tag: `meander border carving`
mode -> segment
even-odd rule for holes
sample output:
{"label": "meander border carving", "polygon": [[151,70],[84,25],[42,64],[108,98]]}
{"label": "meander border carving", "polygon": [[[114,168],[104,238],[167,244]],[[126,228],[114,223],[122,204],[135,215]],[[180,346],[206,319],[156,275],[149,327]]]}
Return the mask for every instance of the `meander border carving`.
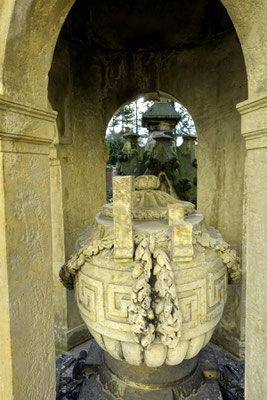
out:
{"label": "meander border carving", "polygon": [[[200,294],[194,299],[188,298],[191,316],[191,321],[182,321],[182,314],[180,305],[178,300],[176,287],[170,259],[168,255],[169,249],[162,248],[159,232],[154,235],[141,233],[134,236],[135,245],[132,275],[135,281],[131,291],[130,299],[128,299],[128,288],[124,299],[125,307],[123,315],[127,315],[135,341],[141,345],[144,349],[148,349],[157,337],[165,345],[170,348],[176,347],[182,332],[182,322],[194,328],[194,301],[198,303]],[[93,240],[89,245],[83,245],[61,269],[60,276],[62,283],[69,289],[73,289],[75,284],[75,276],[85,263],[92,263],[95,256],[101,255],[105,251],[108,258],[113,257],[114,237],[112,231],[106,235],[99,225],[95,225],[98,231],[98,239]],[[210,248],[215,250],[228,270],[230,282],[235,283],[240,279],[241,272],[239,260],[235,252],[221,237],[215,238],[206,232],[197,231],[193,232],[193,245],[197,244],[205,248]],[[210,309],[209,314],[203,310],[202,324],[218,315],[218,307],[213,310],[213,306],[220,305],[224,297],[227,284],[225,274],[219,270],[217,274],[208,274],[207,281],[209,292],[207,310]],[[91,316],[96,322],[96,314],[91,310]],[[121,311],[118,311],[118,323],[120,323]],[[164,240],[169,239],[164,233]],[[183,289],[178,285],[179,292]],[[94,307],[91,301],[90,307],[89,308]],[[114,294],[117,289],[114,285]],[[194,282],[199,285],[198,281]]]}

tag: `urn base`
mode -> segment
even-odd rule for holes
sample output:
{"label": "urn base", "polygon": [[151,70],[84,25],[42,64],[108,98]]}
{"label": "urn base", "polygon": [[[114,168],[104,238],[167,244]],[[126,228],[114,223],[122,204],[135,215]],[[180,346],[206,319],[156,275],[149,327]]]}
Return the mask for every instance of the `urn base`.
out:
{"label": "urn base", "polygon": [[99,365],[99,372],[88,377],[84,382],[79,398],[79,400],[162,400],[203,400],[209,398],[216,400],[222,399],[217,381],[205,381],[203,371],[205,368],[201,355],[189,360],[186,360],[177,366],[167,366],[166,364],[158,368],[150,368],[145,365],[137,367],[128,364],[124,361],[118,361],[102,350],[97,345],[94,350],[95,354],[94,358]]}

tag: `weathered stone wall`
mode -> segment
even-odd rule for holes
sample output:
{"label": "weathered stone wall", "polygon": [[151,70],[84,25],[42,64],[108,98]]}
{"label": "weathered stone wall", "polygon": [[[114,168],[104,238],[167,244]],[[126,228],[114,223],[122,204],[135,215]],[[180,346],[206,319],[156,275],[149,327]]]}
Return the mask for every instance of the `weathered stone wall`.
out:
{"label": "weathered stone wall", "polygon": [[[244,161],[245,153],[243,140],[240,134],[240,117],[235,107],[236,103],[246,98],[247,91],[245,69],[241,49],[233,30],[212,41],[193,48],[189,47],[179,51],[131,53],[119,51],[107,51],[91,49],[80,43],[75,43],[63,39],[58,42],[50,75],[49,98],[54,109],[58,111],[59,144],[57,148],[62,170],[65,245],[67,257],[72,253],[77,235],[91,222],[93,217],[105,200],[105,172],[106,152],[104,144],[104,137],[106,126],[113,113],[124,103],[136,96],[144,93],[161,91],[169,94],[185,105],[193,117],[196,124],[199,141],[197,148],[198,168],[198,207],[204,214],[208,223],[219,229],[225,238],[237,251],[241,257],[242,237],[242,214]],[[236,304],[228,310],[234,317],[228,318],[226,324],[231,333],[239,339],[243,336],[239,299],[233,290],[230,302]],[[70,330],[82,323],[77,313],[72,294],[68,294],[68,323]]]}
{"label": "weathered stone wall", "polygon": [[106,127],[103,123],[101,97],[99,89],[94,87],[96,78],[90,71],[85,75],[87,65],[82,66],[79,59],[70,59],[62,43],[63,51],[55,54],[55,61],[50,74],[50,83],[49,98],[54,109],[59,112],[58,124],[59,138],[56,146],[62,169],[64,217],[66,257],[72,253],[79,233],[90,223],[101,205],[105,202],[105,171],[108,152],[105,148],[104,141]]}
{"label": "weathered stone wall", "polygon": [[[68,43],[58,43],[50,76],[49,98],[54,109],[59,112],[58,121],[58,138],[55,144],[58,159],[61,166],[62,176],[62,198],[65,254],[66,259],[72,254],[78,236],[93,220],[94,216],[106,201],[105,182],[105,174],[107,154],[104,144],[104,136],[105,128],[99,118],[102,114],[101,109],[96,100],[97,91],[93,90],[91,83],[86,84],[86,80],[77,70],[79,63],[71,61]],[[58,308],[63,301],[67,308],[66,313],[56,311],[55,316],[57,348],[69,348],[80,342],[82,342],[88,337],[88,333],[78,312],[73,292],[63,293],[55,281],[55,300]],[[54,263],[55,279],[58,279],[59,265]]]}
{"label": "weathered stone wall", "polygon": [[44,110],[32,109],[24,105],[9,101],[0,96],[0,251],[0,306],[1,312],[0,335],[0,346],[3,351],[0,370],[0,399],[32,399],[37,398],[52,399],[55,394],[55,367],[53,333],[53,315],[50,311],[53,307],[52,267],[50,196],[48,146],[52,143],[55,115]]}

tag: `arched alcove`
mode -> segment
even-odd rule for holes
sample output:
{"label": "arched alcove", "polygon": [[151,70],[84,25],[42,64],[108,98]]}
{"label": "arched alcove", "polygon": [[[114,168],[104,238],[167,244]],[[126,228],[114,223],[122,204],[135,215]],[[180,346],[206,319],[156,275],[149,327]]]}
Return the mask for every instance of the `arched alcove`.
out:
{"label": "arched alcove", "polygon": [[[91,49],[89,45],[67,33],[72,11],[59,37],[59,31],[74,1],[37,1],[20,1],[14,2],[14,6],[9,2],[7,14],[2,14],[8,22],[2,25],[3,45],[1,49],[2,80],[1,93],[13,99],[38,107],[46,107],[48,74],[56,41],[57,45],[50,74],[49,95],[53,108],[59,112],[58,127],[60,140],[57,146],[57,157],[61,164],[65,197],[65,221],[80,221],[77,231],[91,221],[97,207],[104,201],[103,186],[105,176],[104,171],[106,156],[104,144],[104,133],[107,122],[116,109],[129,98],[142,91],[153,92],[164,91],[179,99],[192,113],[199,135],[199,191],[200,207],[211,224],[218,228],[241,255],[242,229],[242,201],[245,151],[240,132],[240,119],[234,106],[247,97],[246,72],[241,48],[233,28],[207,38],[173,46],[167,41],[157,48],[149,47],[153,41],[148,34],[141,41],[143,48],[134,48],[133,41],[127,39],[123,49],[106,47],[99,44]],[[243,47],[249,74],[250,93],[255,94],[264,90],[264,54],[258,30],[267,28],[259,17],[265,6],[263,2],[257,10],[251,0],[244,8],[241,2],[223,0],[231,16]],[[232,332],[238,342],[244,319],[236,310],[238,321]],[[80,206],[90,210],[83,221],[78,209],[72,215],[78,197]],[[73,247],[75,234],[70,223],[65,238]],[[59,79],[61,71],[65,71],[68,65],[67,82]],[[66,64],[60,61],[60,47],[68,60]],[[97,181],[98,191],[96,195],[92,189]],[[108,12],[103,16],[107,18]]]}
{"label": "arched alcove", "polygon": [[[240,134],[240,117],[234,105],[247,97],[246,73],[242,51],[232,24],[223,7],[216,3],[215,13],[208,30],[201,25],[207,15],[199,3],[199,14],[194,10],[194,18],[198,21],[189,39],[184,39],[180,32],[176,39],[176,48],[170,34],[175,30],[173,25],[162,43],[148,38],[142,34],[150,28],[156,36],[157,29],[152,21],[158,18],[158,14],[152,15],[144,8],[143,26],[139,24],[139,31],[120,28],[107,20],[111,6],[107,5],[100,16],[106,23],[105,31],[98,31],[100,15],[96,3],[93,8],[91,25],[85,17],[88,11],[88,3],[78,0],[68,16],[59,36],[49,77],[49,96],[53,109],[58,111],[59,142],[56,146],[62,170],[64,225],[67,257],[72,253],[77,235],[92,221],[93,217],[105,200],[105,169],[107,157],[104,140],[106,126],[116,110],[128,101],[135,98],[142,93],[146,93],[147,98],[156,99],[164,94],[171,99],[178,99],[190,112],[194,120],[198,134],[198,207],[204,214],[208,222],[220,230],[225,238],[241,255],[242,247],[242,210],[245,150],[243,140]],[[235,312],[230,308],[229,313],[235,315],[232,323],[227,322],[223,329],[230,327],[230,334],[236,338],[233,352],[239,353],[236,345],[244,336],[239,300]],[[129,12],[130,4],[126,4],[119,11],[116,4],[112,6],[121,14]],[[221,16],[220,24],[215,27],[216,19]],[[137,15],[133,14],[131,25],[136,21]],[[131,38],[135,37],[137,42],[133,47]],[[168,5],[164,10],[167,19]],[[74,317],[76,328],[78,320]],[[147,28],[145,21],[150,21]]]}

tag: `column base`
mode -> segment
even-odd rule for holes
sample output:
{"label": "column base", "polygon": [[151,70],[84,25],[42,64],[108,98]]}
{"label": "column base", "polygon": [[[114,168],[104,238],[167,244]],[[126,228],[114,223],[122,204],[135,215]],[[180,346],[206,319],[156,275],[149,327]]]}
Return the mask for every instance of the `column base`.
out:
{"label": "column base", "polygon": [[82,324],[78,326],[69,330],[65,330],[59,329],[55,326],[55,341],[56,349],[57,353],[60,353],[64,351],[68,351],[77,346],[87,341],[92,338],[92,337],[86,325],[87,324]]}
{"label": "column base", "polygon": [[222,328],[216,330],[215,331],[212,337],[211,342],[221,347],[233,355],[239,358],[240,359],[244,359],[245,357],[245,340],[241,340],[234,336],[229,332],[228,332]]}

